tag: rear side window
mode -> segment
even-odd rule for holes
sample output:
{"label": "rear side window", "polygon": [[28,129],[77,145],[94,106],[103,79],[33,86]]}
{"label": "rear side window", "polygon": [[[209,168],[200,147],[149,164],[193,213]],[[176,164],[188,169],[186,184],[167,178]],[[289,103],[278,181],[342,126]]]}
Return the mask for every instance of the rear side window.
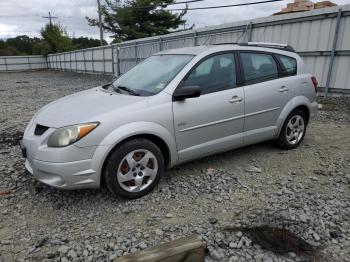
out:
{"label": "rear side window", "polygon": [[278,78],[278,68],[276,63],[272,55],[268,54],[248,52],[241,52],[240,56],[242,63],[244,74],[244,79],[247,84],[251,84],[270,80]]}
{"label": "rear side window", "polygon": [[276,56],[280,63],[282,67],[282,72],[284,76],[287,76],[296,75],[297,71],[297,63],[296,59],[295,59],[291,57],[280,55],[276,55]]}

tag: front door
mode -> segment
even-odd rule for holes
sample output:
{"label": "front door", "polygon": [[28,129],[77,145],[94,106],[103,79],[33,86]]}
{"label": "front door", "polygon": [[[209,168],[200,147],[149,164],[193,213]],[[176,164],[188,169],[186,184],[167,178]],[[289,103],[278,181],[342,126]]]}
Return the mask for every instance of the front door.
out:
{"label": "front door", "polygon": [[174,125],[177,145],[180,161],[185,161],[241,146],[243,142],[244,106],[244,95],[243,88],[236,87],[236,82],[235,59],[233,53],[224,53],[222,54],[212,55],[196,65],[189,75],[183,80],[181,86],[199,86],[201,89],[201,96],[196,98],[189,98],[182,101],[174,101],[173,105]]}

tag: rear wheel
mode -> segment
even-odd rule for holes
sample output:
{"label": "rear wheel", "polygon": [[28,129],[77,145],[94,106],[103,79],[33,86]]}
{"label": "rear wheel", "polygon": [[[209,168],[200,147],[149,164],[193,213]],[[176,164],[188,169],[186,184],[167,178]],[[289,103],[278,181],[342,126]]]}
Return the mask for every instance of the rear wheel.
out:
{"label": "rear wheel", "polygon": [[286,149],[290,149],[298,147],[302,141],[305,135],[306,131],[306,117],[303,111],[297,109],[292,112],[287,118],[283,126],[279,136],[277,140],[276,139],[276,144],[281,148]]}
{"label": "rear wheel", "polygon": [[110,191],[114,194],[121,197],[131,199],[141,197],[151,191],[159,181],[160,177],[164,172],[164,158],[159,148],[155,144],[148,140],[139,138],[141,139],[135,139],[128,141],[120,146],[111,154],[106,163],[105,170],[105,178],[106,184]]}

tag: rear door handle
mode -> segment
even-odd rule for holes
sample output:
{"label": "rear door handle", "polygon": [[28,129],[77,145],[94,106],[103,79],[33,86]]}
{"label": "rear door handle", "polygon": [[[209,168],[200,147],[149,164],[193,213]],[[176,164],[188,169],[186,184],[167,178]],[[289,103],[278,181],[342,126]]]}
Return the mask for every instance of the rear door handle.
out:
{"label": "rear door handle", "polygon": [[288,92],[289,90],[290,89],[285,86],[282,86],[279,90],[279,92],[283,93],[284,92]]}
{"label": "rear door handle", "polygon": [[243,98],[237,96],[233,96],[231,100],[229,100],[229,103],[237,103],[243,101]]}

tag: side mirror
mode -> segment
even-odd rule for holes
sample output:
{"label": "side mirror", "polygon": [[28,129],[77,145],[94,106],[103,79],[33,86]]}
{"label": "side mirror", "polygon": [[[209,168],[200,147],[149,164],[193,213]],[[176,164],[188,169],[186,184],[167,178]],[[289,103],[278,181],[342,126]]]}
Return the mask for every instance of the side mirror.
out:
{"label": "side mirror", "polygon": [[179,101],[183,100],[187,98],[191,98],[198,97],[201,95],[201,91],[199,86],[183,86],[176,89],[173,94],[173,100],[175,101]]}

